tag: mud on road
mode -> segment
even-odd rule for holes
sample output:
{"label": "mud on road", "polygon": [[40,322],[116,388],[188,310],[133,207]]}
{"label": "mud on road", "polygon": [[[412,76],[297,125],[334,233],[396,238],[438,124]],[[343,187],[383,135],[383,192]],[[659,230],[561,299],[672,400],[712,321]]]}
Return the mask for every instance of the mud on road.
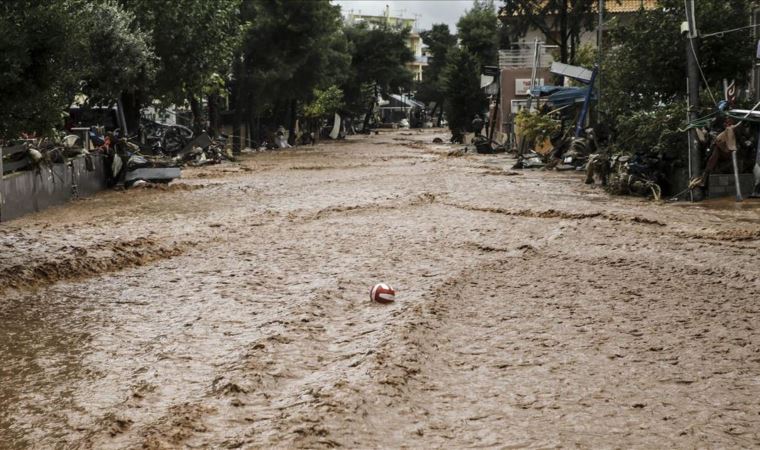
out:
{"label": "mud on road", "polygon": [[[0,440],[3,448],[82,448],[507,447],[760,447],[760,271],[757,266],[760,226],[757,203],[676,206],[608,196],[572,174],[536,171],[512,172],[508,156],[456,155],[448,145],[432,145],[433,133],[388,132],[342,142],[245,156],[240,163],[187,170],[178,188],[107,193],[0,226]],[[395,305],[371,304],[367,292],[377,282],[388,282],[399,291]]]}

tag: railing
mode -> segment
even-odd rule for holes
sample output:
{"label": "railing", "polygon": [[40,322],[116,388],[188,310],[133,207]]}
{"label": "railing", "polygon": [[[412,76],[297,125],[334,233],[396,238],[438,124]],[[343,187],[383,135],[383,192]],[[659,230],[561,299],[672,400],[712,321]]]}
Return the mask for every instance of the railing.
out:
{"label": "railing", "polygon": [[[499,68],[531,68],[534,63],[534,52],[531,44],[514,49],[499,50]],[[538,67],[549,67],[554,59],[551,53],[547,52],[545,48],[544,49],[539,50],[539,62]]]}

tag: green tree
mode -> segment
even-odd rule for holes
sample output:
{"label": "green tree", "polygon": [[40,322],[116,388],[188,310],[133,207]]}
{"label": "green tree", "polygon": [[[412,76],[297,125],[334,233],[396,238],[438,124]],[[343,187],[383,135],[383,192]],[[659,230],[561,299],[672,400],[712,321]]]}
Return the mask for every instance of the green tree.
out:
{"label": "green tree", "polygon": [[133,91],[151,85],[155,76],[158,61],[150,44],[150,36],[140,30],[135,24],[134,14],[125,10],[117,3],[108,0],[103,2],[94,2],[83,5],[78,11],[79,23],[78,27],[84,31],[83,54],[87,56],[84,60],[81,74],[82,80],[81,88],[91,104],[101,104],[112,105],[120,96],[123,91]]}
{"label": "green tree", "polygon": [[[660,0],[660,7],[650,11],[638,11],[627,24],[616,28],[611,33],[613,46],[605,61],[603,69],[604,79],[603,107],[613,116],[625,117],[629,111],[652,108],[685,97],[686,57],[685,40],[680,31],[680,25],[685,19],[684,2],[677,0]],[[722,97],[721,83],[724,78],[745,81],[753,63],[754,52],[752,35],[750,29],[724,35],[700,39],[697,48],[702,69],[710,87],[717,97]],[[748,0],[699,0],[696,10],[698,30],[702,35],[736,27],[746,22],[750,14],[750,6]]]}
{"label": "green tree", "polygon": [[[456,47],[457,41],[457,37],[451,34],[448,25],[444,24],[435,24],[431,29],[420,33],[423,42],[427,45],[432,56],[429,57],[428,64],[423,70],[423,78],[417,89],[416,96],[417,99],[426,103],[431,102],[436,102],[431,115],[435,116],[436,110],[443,112],[443,105],[445,101],[445,90],[443,84],[442,75],[446,65],[449,52]],[[441,114],[439,115],[438,124],[440,127]]]}
{"label": "green tree", "polygon": [[[370,29],[363,25],[345,28],[351,54],[351,63],[350,76],[343,88],[346,95],[347,107],[353,112],[366,111],[363,128],[367,129],[372,112],[378,95],[396,92],[401,88],[407,89],[411,88],[413,76],[405,65],[414,60],[414,55],[407,45],[409,34],[409,29],[394,29],[386,26]],[[368,86],[372,87],[368,93]]]}
{"label": "green tree", "polygon": [[66,1],[41,2],[32,0],[13,0],[0,2],[0,88],[0,138],[10,139],[15,138],[22,132],[47,133],[62,123],[63,112],[71,103],[76,92],[80,73],[76,61],[78,57],[76,43],[83,39],[70,3]]}
{"label": "green tree", "polygon": [[593,29],[596,17],[595,8],[598,4],[598,0],[548,0],[538,2],[534,0],[504,0],[504,4],[500,9],[499,16],[509,35],[514,40],[524,37],[530,29],[537,29],[542,32],[548,44],[558,45],[560,49],[560,61],[566,63],[575,61],[576,52],[580,46],[580,36],[583,31]]}
{"label": "green tree", "polygon": [[338,87],[334,85],[323,90],[319,89],[315,89],[313,100],[304,107],[304,117],[311,119],[320,119],[328,117],[336,113],[344,107],[343,96],[342,90]]}
{"label": "green tree", "polygon": [[453,140],[461,141],[463,132],[471,130],[471,122],[476,114],[482,114],[487,106],[487,99],[480,86],[480,66],[475,56],[465,49],[458,48],[450,53],[449,61],[443,75],[444,85],[447,99],[446,104],[446,113]]}
{"label": "green tree", "polygon": [[319,139],[319,132],[324,119],[329,119],[344,108],[344,93],[338,86],[332,85],[325,89],[315,89],[312,101],[304,106],[303,116],[309,124],[309,128],[315,131],[315,137]]}
{"label": "green tree", "polygon": [[498,25],[498,21],[495,10],[493,0],[473,0],[473,7],[462,16],[457,23],[458,35],[462,46],[475,55],[481,66],[490,65],[496,65],[498,58],[498,48],[500,36]]}
{"label": "green tree", "polygon": [[[288,122],[290,130],[294,131],[299,105],[311,101],[316,88],[326,88],[345,79],[350,61],[345,38],[341,31],[340,8],[330,4],[328,0],[318,0],[306,2],[295,0],[274,0],[265,2],[244,2],[241,11],[244,33],[235,73],[236,84],[235,95],[236,123],[246,120],[250,129],[259,130],[256,123],[262,114],[268,114],[276,125]],[[295,139],[295,133],[291,133],[291,139]]]}
{"label": "green tree", "polygon": [[[151,44],[160,60],[154,84],[150,92],[153,96],[164,100],[168,103],[182,104],[188,100],[194,117],[194,126],[200,129],[202,118],[199,98],[207,84],[212,81],[215,74],[227,75],[235,46],[239,38],[237,18],[241,0],[177,0],[169,2],[162,2],[151,0],[119,0],[124,6],[135,13],[139,27],[151,33]],[[147,100],[143,91],[125,92],[125,102],[133,121],[143,102]]]}

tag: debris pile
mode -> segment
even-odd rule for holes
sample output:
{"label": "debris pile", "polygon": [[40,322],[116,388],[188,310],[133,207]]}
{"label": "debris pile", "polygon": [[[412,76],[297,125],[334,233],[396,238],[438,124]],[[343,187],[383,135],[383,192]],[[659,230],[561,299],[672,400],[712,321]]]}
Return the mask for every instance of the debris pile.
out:
{"label": "debris pile", "polygon": [[121,137],[119,132],[106,132],[100,127],[83,128],[87,132],[84,136],[62,134],[53,138],[39,138],[25,137],[2,148],[2,174],[30,170],[40,170],[53,164],[62,164],[74,158],[84,157],[88,171],[94,171],[93,155],[101,155],[105,160],[108,186],[130,186],[147,182],[156,183],[167,183],[181,176],[181,166],[201,166],[235,160],[225,138],[212,139],[206,132],[195,137],[192,130],[181,125],[166,125],[142,119],[139,139]]}
{"label": "debris pile", "polygon": [[62,135],[55,138],[32,138],[28,137],[21,139],[6,146],[0,146],[2,150],[2,175],[25,170],[39,170],[52,164],[62,164],[74,158],[84,156],[87,162],[86,166],[89,171],[93,170],[91,153],[81,146],[81,138],[76,135]]}

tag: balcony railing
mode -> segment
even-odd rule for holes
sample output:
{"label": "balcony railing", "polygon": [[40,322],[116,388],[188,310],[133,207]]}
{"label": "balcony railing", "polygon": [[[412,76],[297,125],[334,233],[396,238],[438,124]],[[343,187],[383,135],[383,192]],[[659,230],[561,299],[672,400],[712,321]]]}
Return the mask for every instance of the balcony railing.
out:
{"label": "balcony railing", "polygon": [[[519,44],[516,48],[499,50],[499,68],[531,68],[534,63],[534,57],[533,42],[526,44]],[[548,52],[547,49],[541,48],[539,51],[538,67],[549,67],[554,59],[551,53]]]}

